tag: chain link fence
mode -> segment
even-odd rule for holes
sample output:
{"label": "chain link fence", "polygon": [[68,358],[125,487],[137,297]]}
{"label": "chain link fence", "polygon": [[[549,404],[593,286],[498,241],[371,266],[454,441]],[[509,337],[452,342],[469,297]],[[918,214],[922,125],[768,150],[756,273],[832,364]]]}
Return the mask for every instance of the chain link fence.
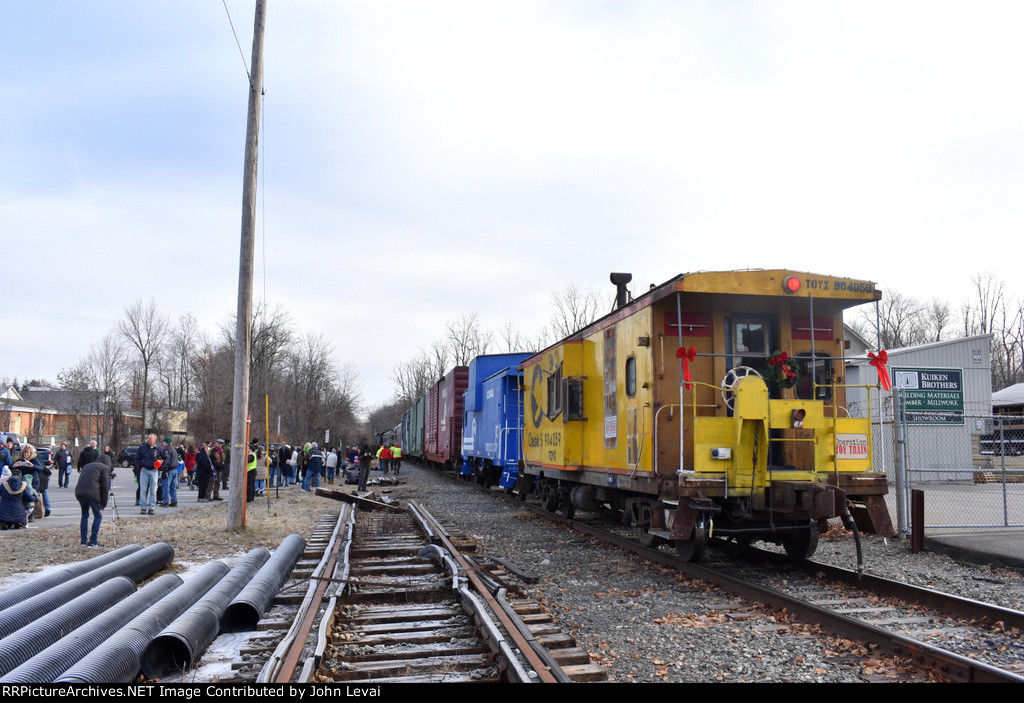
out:
{"label": "chain link fence", "polygon": [[901,534],[908,534],[911,526],[910,497],[913,490],[925,491],[924,528],[987,528],[1024,526],[1024,416],[992,415],[990,406],[968,407],[950,412],[907,411],[901,403],[902,393],[897,389],[891,397],[886,397],[873,413],[873,445],[875,467],[884,467],[889,479],[890,491],[887,501],[894,523]]}

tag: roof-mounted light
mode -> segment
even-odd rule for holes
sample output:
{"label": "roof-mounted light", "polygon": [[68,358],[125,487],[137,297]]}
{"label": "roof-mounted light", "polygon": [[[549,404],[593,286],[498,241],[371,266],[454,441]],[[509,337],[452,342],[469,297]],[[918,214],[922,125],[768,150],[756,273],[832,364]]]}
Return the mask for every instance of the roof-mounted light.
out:
{"label": "roof-mounted light", "polygon": [[795,293],[799,291],[801,287],[801,282],[798,276],[787,276],[783,282],[783,288],[788,293]]}

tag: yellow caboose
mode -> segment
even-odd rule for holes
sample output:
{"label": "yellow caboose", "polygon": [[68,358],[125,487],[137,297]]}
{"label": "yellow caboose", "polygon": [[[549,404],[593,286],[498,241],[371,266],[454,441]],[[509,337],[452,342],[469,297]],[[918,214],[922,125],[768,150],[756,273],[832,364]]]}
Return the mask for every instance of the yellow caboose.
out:
{"label": "yellow caboose", "polygon": [[672,541],[683,556],[698,561],[710,535],[777,542],[796,558],[809,557],[817,545],[819,526],[832,517],[843,517],[848,526],[881,533],[892,531],[883,497],[887,491],[886,475],[872,470],[870,420],[850,417],[845,411],[843,310],[881,297],[872,282],[782,270],[747,270],[683,274],[630,301],[624,292],[628,274],[611,275],[621,289],[615,311],[522,362],[524,418],[520,495],[536,492],[550,510],[617,508],[648,545]]}

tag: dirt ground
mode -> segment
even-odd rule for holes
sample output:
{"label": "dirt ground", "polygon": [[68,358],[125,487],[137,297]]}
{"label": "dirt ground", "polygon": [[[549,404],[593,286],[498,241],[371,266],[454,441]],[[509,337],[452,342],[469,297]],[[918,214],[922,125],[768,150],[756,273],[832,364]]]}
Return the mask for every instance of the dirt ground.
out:
{"label": "dirt ground", "polygon": [[[100,535],[101,549],[89,549],[80,545],[78,525],[47,527],[44,521],[36,521],[34,529],[0,532],[0,541],[7,556],[0,564],[0,578],[36,571],[43,567],[80,561],[128,544],[148,545],[165,541],[175,550],[171,571],[184,571],[188,565],[240,555],[260,545],[273,551],[288,534],[297,533],[308,539],[320,517],[327,514],[339,515],[342,502],[304,492],[297,487],[280,490],[280,497],[261,497],[246,505],[245,526],[237,531],[227,530],[227,501],[195,505],[175,512],[146,517],[135,515],[135,508],[119,519],[109,505],[104,512]],[[335,485],[330,488],[352,488]]]}

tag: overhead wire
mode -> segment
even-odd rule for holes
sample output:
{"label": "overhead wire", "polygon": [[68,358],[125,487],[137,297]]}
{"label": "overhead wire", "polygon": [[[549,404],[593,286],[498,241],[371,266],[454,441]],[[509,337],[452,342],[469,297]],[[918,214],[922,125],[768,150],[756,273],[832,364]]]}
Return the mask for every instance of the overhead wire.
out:
{"label": "overhead wire", "polygon": [[240,53],[241,59],[249,82],[251,83],[251,74],[242,48],[229,11],[226,0],[222,0],[223,5],[233,34]]}

